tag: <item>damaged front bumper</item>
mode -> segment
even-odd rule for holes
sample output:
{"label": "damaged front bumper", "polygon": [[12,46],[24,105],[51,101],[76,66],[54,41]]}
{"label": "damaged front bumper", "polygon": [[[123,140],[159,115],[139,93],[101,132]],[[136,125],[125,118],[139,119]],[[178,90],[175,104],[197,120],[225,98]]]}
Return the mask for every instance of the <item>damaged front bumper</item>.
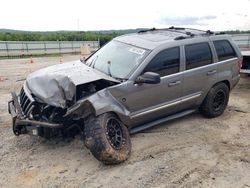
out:
{"label": "damaged front bumper", "polygon": [[21,106],[20,101],[16,93],[13,92],[11,94],[13,99],[8,102],[8,110],[12,117],[13,123],[13,131],[15,135],[26,134],[30,134],[40,136],[44,135],[43,134],[43,128],[60,128],[64,125],[62,124],[58,124],[54,123],[44,122],[33,120],[28,118],[26,114],[23,111]]}

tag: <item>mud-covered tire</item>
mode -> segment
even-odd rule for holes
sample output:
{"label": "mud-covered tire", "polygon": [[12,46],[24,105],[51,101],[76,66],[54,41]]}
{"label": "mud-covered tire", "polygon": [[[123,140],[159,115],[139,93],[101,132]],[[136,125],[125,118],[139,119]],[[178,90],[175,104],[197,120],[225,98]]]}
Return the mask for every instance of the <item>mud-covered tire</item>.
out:
{"label": "mud-covered tire", "polygon": [[200,107],[200,112],[206,117],[211,118],[219,116],[223,113],[227,106],[229,98],[229,90],[228,86],[224,83],[219,83],[217,84],[211,88],[203,102],[201,106]]}
{"label": "mud-covered tire", "polygon": [[21,132],[18,128],[17,130],[16,123],[16,117],[12,118],[12,130],[14,134],[14,135],[18,136],[22,133]]}
{"label": "mud-covered tire", "polygon": [[[127,160],[130,155],[131,149],[131,143],[130,136],[128,130],[115,114],[111,113],[106,113],[96,117],[91,117],[87,119],[84,126],[85,140],[85,146],[89,149],[96,159],[106,164],[117,164]],[[113,136],[113,132],[115,135],[117,136]]]}

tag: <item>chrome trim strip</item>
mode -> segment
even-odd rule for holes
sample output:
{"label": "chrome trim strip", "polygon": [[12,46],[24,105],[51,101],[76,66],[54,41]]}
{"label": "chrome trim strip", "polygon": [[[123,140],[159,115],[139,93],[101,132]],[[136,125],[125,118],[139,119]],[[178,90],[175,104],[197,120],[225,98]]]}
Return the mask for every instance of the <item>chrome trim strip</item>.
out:
{"label": "chrome trim strip", "polygon": [[26,81],[23,85],[23,89],[25,93],[25,94],[30,100],[32,103],[34,100],[34,99],[31,94],[26,84]]}
{"label": "chrome trim strip", "polygon": [[200,92],[198,92],[194,94],[184,98],[182,98],[181,102],[186,102],[186,101],[194,99],[199,97],[199,95],[200,97],[202,93]]}
{"label": "chrome trim strip", "polygon": [[187,97],[184,97],[180,99],[180,100],[165,104],[161,106],[147,110],[142,112],[134,113],[135,114],[130,116],[131,119],[134,118],[150,113],[156,111],[166,108],[170,107],[174,105],[175,105],[191,100],[200,96],[201,96],[201,92],[197,92],[199,93],[196,93]]}
{"label": "chrome trim strip", "polygon": [[31,112],[35,106],[34,107],[33,103],[31,103],[32,105],[28,111],[27,114],[27,116],[28,118]]}
{"label": "chrome trim strip", "polygon": [[152,112],[166,108],[177,104],[181,103],[181,100],[179,100],[177,101],[163,105],[149,110],[138,113],[136,113],[136,114],[131,116],[131,118],[136,118],[136,117],[144,115]]}

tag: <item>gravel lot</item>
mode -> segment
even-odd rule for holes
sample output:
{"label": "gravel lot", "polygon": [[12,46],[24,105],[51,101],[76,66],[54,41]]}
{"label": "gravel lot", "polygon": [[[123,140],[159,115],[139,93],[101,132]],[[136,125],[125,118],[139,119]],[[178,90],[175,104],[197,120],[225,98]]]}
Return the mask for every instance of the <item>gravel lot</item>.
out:
{"label": "gravel lot", "polygon": [[[158,126],[132,136],[132,150],[131,157],[123,164],[112,166],[106,166],[97,161],[84,146],[80,135],[73,139],[62,139],[46,140],[42,138],[26,135],[14,136],[11,129],[11,119],[7,111],[7,102],[10,98],[10,90],[18,92],[27,74],[43,67],[59,63],[60,57],[51,58],[34,58],[35,63],[29,64],[27,59],[0,60],[0,67],[0,172],[0,187],[123,187],[233,187],[250,187],[250,77],[242,78],[237,86],[231,93],[229,105],[224,114],[216,119],[206,119],[198,113]],[[63,61],[79,59],[79,56],[64,56]]]}

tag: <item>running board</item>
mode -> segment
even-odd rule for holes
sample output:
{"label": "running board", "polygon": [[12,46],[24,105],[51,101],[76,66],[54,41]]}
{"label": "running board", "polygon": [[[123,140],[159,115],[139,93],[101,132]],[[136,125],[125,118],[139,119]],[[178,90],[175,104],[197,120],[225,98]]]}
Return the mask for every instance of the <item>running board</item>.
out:
{"label": "running board", "polygon": [[146,129],[150,128],[157,125],[167,122],[171,120],[173,120],[190,114],[196,111],[197,110],[193,109],[191,110],[187,110],[173,115],[169,116],[153,121],[149,123],[144,124],[131,129],[129,130],[130,134],[134,134]]}

